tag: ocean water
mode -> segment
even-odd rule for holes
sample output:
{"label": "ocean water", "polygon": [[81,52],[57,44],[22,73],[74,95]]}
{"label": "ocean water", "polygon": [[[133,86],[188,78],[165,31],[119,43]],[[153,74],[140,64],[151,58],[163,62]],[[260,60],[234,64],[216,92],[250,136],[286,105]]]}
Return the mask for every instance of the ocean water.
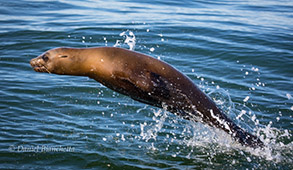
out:
{"label": "ocean water", "polygon": [[[293,163],[293,48],[293,1],[287,0],[222,0],[218,1],[156,0],[151,1],[131,0],[109,0],[105,1],[91,0],[28,0],[8,1],[0,0],[0,150],[0,169],[293,169]],[[34,72],[28,63],[31,59],[52,48],[63,46],[76,47],[116,46],[147,54],[169,63],[185,74],[214,100],[227,115],[243,128],[259,136],[266,143],[266,148],[253,150],[239,145],[223,132],[199,123],[184,120],[166,111],[134,101],[128,97],[117,93],[86,77],[64,76]]]}

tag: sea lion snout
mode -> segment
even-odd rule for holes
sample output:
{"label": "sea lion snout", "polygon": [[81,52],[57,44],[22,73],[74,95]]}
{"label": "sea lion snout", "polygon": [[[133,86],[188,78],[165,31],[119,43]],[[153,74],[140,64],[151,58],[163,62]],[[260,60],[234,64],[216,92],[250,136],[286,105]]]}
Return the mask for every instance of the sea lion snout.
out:
{"label": "sea lion snout", "polygon": [[40,55],[42,56],[39,56],[35,58],[31,59],[30,64],[36,72],[49,72],[45,65],[46,61],[45,61],[43,56],[45,55]]}

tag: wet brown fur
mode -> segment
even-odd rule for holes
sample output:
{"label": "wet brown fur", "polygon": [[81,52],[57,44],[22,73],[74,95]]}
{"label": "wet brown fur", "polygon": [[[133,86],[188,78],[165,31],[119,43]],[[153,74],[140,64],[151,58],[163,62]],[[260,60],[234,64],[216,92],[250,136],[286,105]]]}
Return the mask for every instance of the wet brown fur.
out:
{"label": "wet brown fur", "polygon": [[199,89],[190,79],[170,65],[162,61],[146,55],[124,49],[112,47],[100,47],[98,48],[59,48],[50,50],[41,55],[30,62],[35,71],[66,75],[87,76],[118,92],[131,97],[135,100],[158,107],[166,106],[167,110],[186,119],[197,121],[201,121],[214,127],[222,129],[243,145],[247,146],[256,147],[263,146],[263,143],[255,136],[243,130],[234,123],[224,114],[221,111],[212,100]]}

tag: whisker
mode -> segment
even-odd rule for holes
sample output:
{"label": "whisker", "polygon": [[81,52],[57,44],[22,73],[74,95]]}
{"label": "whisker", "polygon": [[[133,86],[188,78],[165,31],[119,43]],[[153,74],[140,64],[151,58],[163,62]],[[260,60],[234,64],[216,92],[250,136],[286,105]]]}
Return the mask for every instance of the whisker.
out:
{"label": "whisker", "polygon": [[44,65],[44,67],[49,74],[51,74],[51,73]]}

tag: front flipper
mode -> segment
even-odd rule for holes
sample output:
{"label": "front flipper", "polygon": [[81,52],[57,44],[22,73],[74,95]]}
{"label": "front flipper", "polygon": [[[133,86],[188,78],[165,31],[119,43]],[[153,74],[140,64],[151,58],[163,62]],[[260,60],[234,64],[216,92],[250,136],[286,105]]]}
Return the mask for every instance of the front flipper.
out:
{"label": "front flipper", "polygon": [[155,72],[150,72],[149,74],[152,86],[151,87],[151,94],[155,96],[160,97],[165,99],[169,99],[171,95],[170,92],[170,85],[167,80],[158,74],[154,73]]}
{"label": "front flipper", "polygon": [[119,84],[118,88],[112,88],[115,90],[121,93],[129,96],[135,100],[152,105],[159,107],[162,107],[162,103],[170,98],[170,91],[168,83],[168,81],[164,78],[158,74],[151,72],[146,72],[139,74],[135,73],[127,74],[124,71],[123,73],[119,72],[114,74],[115,76],[115,80]]}

